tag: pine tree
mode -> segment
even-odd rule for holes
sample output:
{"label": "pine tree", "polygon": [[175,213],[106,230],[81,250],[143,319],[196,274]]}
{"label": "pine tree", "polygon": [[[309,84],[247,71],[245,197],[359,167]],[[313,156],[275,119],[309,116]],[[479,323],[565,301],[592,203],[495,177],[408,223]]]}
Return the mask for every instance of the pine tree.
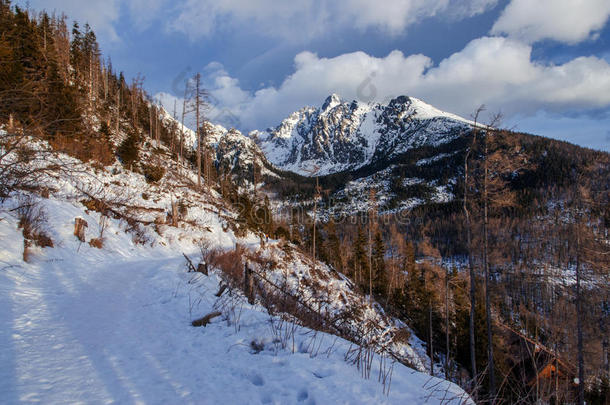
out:
{"label": "pine tree", "polygon": [[385,245],[381,233],[377,232],[374,239],[372,251],[372,258],[371,263],[373,267],[372,271],[373,279],[374,293],[379,295],[385,293],[386,281],[387,283],[385,260]]}
{"label": "pine tree", "polygon": [[368,275],[368,269],[367,246],[366,237],[363,230],[361,226],[358,226],[356,240],[354,241],[353,260],[354,274],[354,278],[357,284],[364,288],[365,288],[365,275]]}
{"label": "pine tree", "polygon": [[47,133],[52,136],[60,133],[65,136],[73,136],[81,130],[81,114],[76,91],[73,87],[64,85],[63,80],[60,75],[58,66],[54,61],[50,61],[48,65],[46,76],[46,90],[44,95],[44,99],[46,108],[46,119],[47,123],[46,128]]}
{"label": "pine tree", "polygon": [[83,66],[84,55],[83,54],[83,42],[84,40],[78,22],[74,21],[72,31],[72,38],[70,46],[70,63],[74,69],[74,73],[78,74],[79,69]]}
{"label": "pine tree", "polygon": [[339,238],[337,234],[336,225],[333,219],[331,218],[326,225],[326,230],[327,238],[325,248],[324,250],[326,251],[329,259],[329,263],[335,268],[340,271],[342,271],[341,253],[340,248],[340,243]]}
{"label": "pine tree", "polygon": [[139,157],[139,137],[136,131],[132,130],[124,141],[120,145],[117,151],[117,153],[123,164],[127,167],[131,167],[134,163],[138,161]]}

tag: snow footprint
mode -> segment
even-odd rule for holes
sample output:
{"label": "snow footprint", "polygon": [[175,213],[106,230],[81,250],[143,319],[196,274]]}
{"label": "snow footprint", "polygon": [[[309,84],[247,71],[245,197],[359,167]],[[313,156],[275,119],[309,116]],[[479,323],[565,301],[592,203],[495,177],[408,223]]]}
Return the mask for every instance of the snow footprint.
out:
{"label": "snow footprint", "polygon": [[334,374],[334,371],[330,369],[326,369],[322,368],[324,369],[319,369],[315,371],[312,372],[313,375],[318,378],[321,379],[328,377]]}
{"label": "snow footprint", "polygon": [[264,381],[262,377],[258,374],[257,373],[253,373],[248,376],[248,378],[253,385],[258,386],[262,386],[264,385]]}
{"label": "snow footprint", "polygon": [[316,405],[316,402],[314,398],[309,396],[309,394],[306,388],[302,388],[299,392],[297,396],[297,400],[299,403],[304,402],[308,405]]}
{"label": "snow footprint", "polygon": [[309,396],[307,390],[303,389],[298,394],[297,398],[298,402],[302,402],[306,400],[308,397]]}

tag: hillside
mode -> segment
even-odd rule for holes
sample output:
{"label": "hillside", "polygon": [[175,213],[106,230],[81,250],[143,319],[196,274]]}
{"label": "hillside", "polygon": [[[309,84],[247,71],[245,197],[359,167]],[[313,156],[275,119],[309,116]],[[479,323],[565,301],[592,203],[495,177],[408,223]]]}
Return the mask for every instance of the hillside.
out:
{"label": "hillside", "polygon": [[[607,397],[609,272],[607,252],[610,217],[610,156],[606,153],[532,135],[483,126],[467,128],[465,121],[442,117],[406,120],[398,122],[384,119],[379,127],[363,131],[363,125],[351,125],[356,114],[338,101],[334,108],[330,97],[322,109],[303,109],[282,123],[300,122],[292,132],[278,130],[259,143],[268,157],[290,172],[266,179],[266,189],[271,194],[276,214],[292,227],[296,216],[309,224],[300,235],[300,241],[311,250],[314,243],[311,228],[314,215],[321,221],[315,239],[316,255],[353,278],[363,291],[377,290],[376,295],[388,311],[407,321],[419,335],[443,355],[449,351],[459,364],[472,370],[467,356],[468,316],[460,307],[468,297],[451,283],[467,287],[474,279],[479,322],[492,318],[492,328],[476,325],[478,369],[487,367],[486,328],[493,335],[496,378],[513,383],[514,391],[504,393],[507,402],[541,394],[525,382],[539,365],[529,366],[551,353],[574,373],[578,368],[576,323],[581,322],[587,346],[584,357],[592,401],[604,401]],[[329,151],[344,139],[362,139],[361,144],[352,144],[347,150],[358,158],[338,166]],[[411,302],[420,298],[403,291],[424,283],[424,298],[432,294],[433,304]],[[546,349],[534,356],[530,354],[532,342]],[[343,138],[345,128],[355,128],[356,138]],[[370,258],[380,253],[385,253],[378,266]],[[314,165],[321,168],[316,179],[308,169]],[[303,124],[306,116],[314,117],[315,125]],[[327,121],[323,116],[328,109],[336,115]],[[573,395],[567,386],[562,393],[566,399]],[[417,267],[421,273],[421,280],[412,279]],[[291,161],[278,161],[276,156],[290,156]],[[443,322],[464,322],[448,328]],[[457,336],[457,342],[446,344],[450,336]],[[490,303],[489,315],[484,314],[486,301]],[[558,392],[551,384],[542,390]],[[384,111],[398,104],[394,99]],[[468,208],[470,225],[463,214]],[[432,125],[443,121],[442,130]],[[307,139],[325,140],[308,144]],[[421,311],[433,311],[422,318]]]}
{"label": "hillside", "polygon": [[[185,82],[182,118],[152,101],[140,74],[130,80],[103,57],[92,28],[74,23],[70,32],[64,15],[36,14],[0,1],[0,307],[0,393],[9,403],[38,402],[337,403],[571,403],[579,396],[596,405],[609,399],[610,205],[610,154],[467,120],[406,95],[382,103],[347,101],[333,93],[318,107],[302,107],[269,129],[244,133],[202,119],[209,108],[199,72]],[[195,113],[199,128],[187,129],[184,115]]]}
{"label": "hillside", "polygon": [[[321,108],[308,107],[296,112],[275,129],[248,134],[252,141],[235,130],[220,130],[223,148],[207,143],[215,152],[221,178],[227,172],[244,189],[257,191],[268,198],[275,225],[264,231],[291,241],[331,266],[345,273],[360,291],[373,294],[383,305],[384,310],[409,324],[428,347],[435,347],[440,360],[448,352],[455,358],[454,381],[459,370],[468,369],[468,315],[462,306],[469,297],[458,289],[468,287],[470,260],[474,271],[477,301],[484,304],[485,264],[487,260],[497,374],[519,388],[505,394],[509,400],[534,395],[526,384],[528,341],[541,345],[573,370],[577,370],[577,337],[563,326],[576,324],[576,278],[584,276],[582,321],[589,346],[585,359],[593,398],[605,396],[607,338],[608,262],[604,253],[608,242],[610,155],[538,136],[479,125],[435,109],[416,99],[401,96],[385,106],[342,102],[337,95],[330,95]],[[479,338],[477,345],[479,367],[486,368],[486,342]],[[472,215],[470,228],[464,220],[464,194],[470,199],[467,206]],[[476,335],[485,336],[485,324],[479,324]],[[457,336],[457,341],[445,346],[446,336]],[[376,259],[380,263],[374,273],[368,271]],[[375,116],[374,127],[361,124]],[[443,323],[448,320],[458,322],[448,329]],[[419,301],[432,295],[432,305]],[[484,322],[488,317],[481,311],[476,316]],[[472,234],[472,245],[467,245],[467,232]],[[443,279],[460,286],[448,288]],[[588,263],[577,272],[579,260]],[[319,222],[313,238],[314,217]],[[482,248],[487,237],[487,256]],[[567,387],[562,395],[573,395]],[[421,271],[421,280],[412,279]]]}
{"label": "hillside", "polygon": [[[197,403],[203,394],[209,401],[252,402],[335,401],[341,399],[353,403],[411,401],[446,396],[444,386],[402,365],[398,360],[425,371],[427,361],[417,339],[399,341],[396,325],[351,288],[351,283],[322,263],[314,264],[295,249],[278,240],[263,241],[258,235],[239,229],[237,216],[215,192],[201,194],[193,191],[192,174],[179,174],[171,165],[160,183],[148,183],[143,175],[124,170],[119,163],[101,169],[52,151],[45,157],[46,172],[38,181],[37,191],[13,193],[2,202],[2,277],[0,299],[9,311],[2,314],[2,393],[9,401],[40,400],[53,402],[86,397],[87,401],[142,401],[156,403],[178,400]],[[253,269],[256,286],[252,305],[240,290],[244,268],[234,267],[236,258]],[[360,347],[343,339],[351,337],[370,350],[370,368],[367,372],[354,362]],[[204,329],[193,328],[189,322],[218,309],[223,314]],[[209,275],[189,271],[182,253],[187,253],[195,263],[207,260]],[[72,233],[77,217],[87,222],[84,243]],[[142,160],[168,160],[170,151],[160,153],[143,149]],[[174,227],[168,218],[173,202],[183,207]],[[447,386],[458,404],[464,394],[455,386]],[[385,385],[367,377],[387,372]],[[228,392],[225,384],[241,386],[239,391]],[[221,285],[229,286],[227,293],[217,295]],[[273,296],[282,290],[291,300]],[[43,248],[38,245],[40,240],[52,241]],[[308,306],[292,313],[305,301]],[[36,148],[47,151],[43,143]],[[206,358],[205,365],[195,359]],[[402,332],[409,339],[409,330]]]}

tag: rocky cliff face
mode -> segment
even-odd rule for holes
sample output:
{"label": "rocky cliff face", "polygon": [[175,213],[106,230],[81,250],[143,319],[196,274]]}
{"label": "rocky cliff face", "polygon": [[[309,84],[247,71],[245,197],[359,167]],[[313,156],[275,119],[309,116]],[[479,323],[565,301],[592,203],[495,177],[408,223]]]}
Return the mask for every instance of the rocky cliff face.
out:
{"label": "rocky cliff face", "polygon": [[308,176],[315,174],[323,175],[356,169],[379,160],[391,158],[410,149],[428,145],[435,146],[451,141],[469,129],[470,122],[455,115],[443,112],[415,98],[402,96],[392,100],[386,105],[380,104],[367,104],[356,101],[346,102],[334,94],[327,98],[320,108],[306,107],[292,114],[274,129],[263,131],[253,131],[249,135],[260,147],[267,159],[278,168]]}

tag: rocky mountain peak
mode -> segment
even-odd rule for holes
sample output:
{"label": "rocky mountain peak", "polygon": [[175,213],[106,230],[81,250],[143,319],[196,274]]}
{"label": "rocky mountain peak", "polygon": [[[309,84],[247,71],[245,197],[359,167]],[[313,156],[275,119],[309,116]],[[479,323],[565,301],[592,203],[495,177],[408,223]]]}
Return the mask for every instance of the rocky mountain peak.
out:
{"label": "rocky mountain peak", "polygon": [[356,101],[346,102],[338,94],[330,94],[319,108],[310,107],[302,109],[292,114],[275,128],[261,132],[257,131],[254,138],[269,161],[279,168],[305,175],[311,175],[313,167],[319,167],[317,174],[329,174],[347,170],[353,170],[381,159],[391,158],[412,148],[428,145],[437,145],[448,142],[458,136],[470,123],[462,118],[452,114],[444,112],[413,97],[401,96],[393,99],[387,104],[368,104]]}

